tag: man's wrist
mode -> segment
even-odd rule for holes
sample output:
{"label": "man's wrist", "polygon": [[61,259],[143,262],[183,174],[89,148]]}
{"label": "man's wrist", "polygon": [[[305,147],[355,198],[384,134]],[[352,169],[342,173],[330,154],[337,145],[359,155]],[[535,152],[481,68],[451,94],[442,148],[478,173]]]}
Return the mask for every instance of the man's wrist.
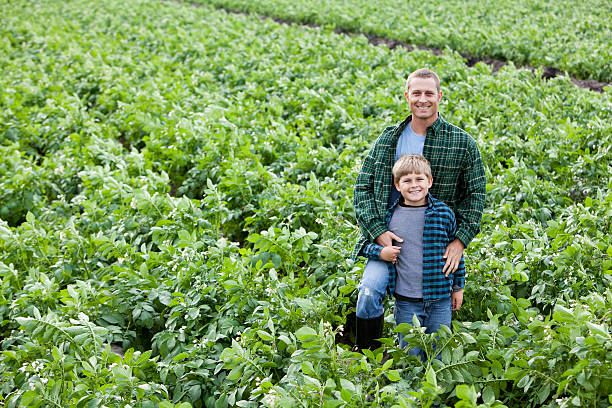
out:
{"label": "man's wrist", "polygon": [[384,226],[377,226],[372,230],[373,241],[375,241],[382,235],[388,231],[388,229]]}
{"label": "man's wrist", "polygon": [[468,233],[462,230],[457,230],[456,234],[455,235],[455,239],[460,241],[463,245],[464,249],[468,246],[471,241],[471,237],[468,236]]}

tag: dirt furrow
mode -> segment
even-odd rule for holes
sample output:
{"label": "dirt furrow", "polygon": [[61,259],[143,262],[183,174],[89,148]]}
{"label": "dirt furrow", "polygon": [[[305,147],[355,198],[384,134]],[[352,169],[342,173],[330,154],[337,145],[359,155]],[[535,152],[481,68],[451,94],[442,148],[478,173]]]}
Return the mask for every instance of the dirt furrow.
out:
{"label": "dirt furrow", "polygon": [[[400,47],[409,50],[419,49],[429,51],[436,55],[443,54],[443,50],[436,48],[406,43],[398,40],[380,37],[355,31],[340,29],[335,29],[334,33],[353,36],[362,35],[372,44],[377,46],[382,45],[392,49]],[[508,64],[508,61],[485,57],[479,57],[467,54],[462,52],[458,52],[466,61],[467,66],[473,66],[479,62],[482,62],[493,67],[493,72],[497,72],[502,67]],[[579,79],[574,77],[570,77],[571,82],[581,88],[588,89],[595,92],[603,93],[605,87],[612,85],[612,83],[601,82],[590,79]],[[314,28],[321,28],[321,26],[307,23],[258,14],[259,18],[263,20],[269,20],[288,25],[294,24]],[[547,79],[553,78],[559,76],[566,76],[566,73],[554,67],[542,67],[542,78]],[[232,10],[219,6],[215,6],[218,10],[223,10],[229,13],[244,15],[251,15],[255,13]],[[178,3],[186,3],[196,7],[203,7],[201,3],[191,1],[175,0],[161,0],[164,1],[174,1]],[[537,68],[527,65],[523,65],[516,68],[527,69],[535,73]]]}

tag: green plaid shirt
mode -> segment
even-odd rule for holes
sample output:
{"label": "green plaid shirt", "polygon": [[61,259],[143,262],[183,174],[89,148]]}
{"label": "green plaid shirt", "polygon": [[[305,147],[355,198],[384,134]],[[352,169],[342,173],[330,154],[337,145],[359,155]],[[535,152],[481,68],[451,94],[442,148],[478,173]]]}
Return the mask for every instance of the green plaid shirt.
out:
{"label": "green plaid shirt", "polygon": [[[423,154],[431,163],[433,180],[433,184],[429,192],[436,198],[447,204],[456,213],[457,227],[456,237],[467,246],[479,231],[485,201],[486,183],[484,167],[476,142],[467,132],[447,122],[439,114],[437,119],[427,130]],[[372,242],[380,235],[388,230],[385,221],[385,216],[388,209],[388,202],[393,180],[391,171],[394,164],[398,139],[412,117],[408,116],[400,125],[385,128],[364,160],[354,188],[354,207],[357,220],[362,232],[362,236],[352,254],[353,258],[357,257],[365,243]]]}

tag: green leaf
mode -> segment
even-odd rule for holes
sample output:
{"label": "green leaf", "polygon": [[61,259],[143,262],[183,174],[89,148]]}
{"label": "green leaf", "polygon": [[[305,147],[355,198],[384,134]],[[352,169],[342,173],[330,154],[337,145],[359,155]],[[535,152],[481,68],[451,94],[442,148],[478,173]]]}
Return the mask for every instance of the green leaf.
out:
{"label": "green leaf", "polygon": [[482,391],[482,398],[484,403],[487,404],[492,404],[495,400],[496,399],[495,394],[493,388],[489,385],[487,385]]}
{"label": "green leaf", "polygon": [[346,389],[343,388],[340,393],[341,393],[341,397],[345,402],[349,403],[352,399],[352,393]]}
{"label": "green leaf", "polygon": [[33,402],[37,400],[40,400],[38,393],[32,390],[31,390],[24,392],[21,398],[20,404],[22,404],[19,406],[28,406]]}
{"label": "green leaf", "polygon": [[172,361],[177,362],[182,360],[190,356],[189,355],[187,352],[183,352],[173,357]]}
{"label": "green leaf", "polygon": [[540,404],[544,403],[547,399],[550,394],[551,389],[551,385],[548,381],[544,386],[539,389],[537,393],[539,401]]}
{"label": "green leaf", "polygon": [[317,336],[317,332],[313,329],[309,327],[305,326],[304,326],[297,330],[295,334],[298,339],[302,342],[312,341]]}
{"label": "green leaf", "polygon": [[141,365],[148,361],[150,357],[152,354],[152,350],[148,350],[144,352],[141,355],[138,359],[136,364],[139,365]]}
{"label": "green leaf", "polygon": [[316,375],[313,365],[308,361],[304,361],[301,366],[302,372],[307,375]]}
{"label": "green leaf", "polygon": [[529,375],[525,375],[519,380],[516,386],[519,388],[523,388],[527,386],[530,380],[531,379]]}
{"label": "green leaf", "polygon": [[477,398],[477,395],[473,386],[470,385],[470,386],[463,384],[457,386],[455,390],[456,392],[457,397],[462,400],[467,401],[475,406]]}
{"label": "green leaf", "polygon": [[594,335],[599,335],[605,338],[610,339],[610,334],[608,330],[602,325],[600,325],[587,321],[585,323],[590,330]]}
{"label": "green leaf", "polygon": [[553,317],[554,320],[560,323],[574,322],[574,316],[571,310],[557,304],[554,308]]}
{"label": "green leaf", "polygon": [[232,380],[236,380],[240,378],[242,375],[244,366],[240,365],[231,370],[227,377],[227,379]]}
{"label": "green leaf", "polygon": [[518,367],[509,367],[506,371],[505,375],[507,379],[514,380],[516,379],[524,373],[524,370]]}
{"label": "green leaf", "polygon": [[521,253],[525,251],[525,247],[523,242],[522,241],[518,239],[514,239],[512,243],[513,248],[515,249],[515,253]]}
{"label": "green leaf", "polygon": [[437,386],[437,381],[436,374],[433,368],[431,366],[427,368],[426,375],[426,381],[430,384],[435,387]]}
{"label": "green leaf", "polygon": [[260,338],[265,341],[270,341],[274,340],[274,337],[270,334],[265,331],[261,330],[258,330],[257,333]]}
{"label": "green leaf", "polygon": [[387,372],[387,377],[388,377],[390,381],[396,382],[400,380],[401,378],[400,374],[398,370],[389,370],[391,371]]}
{"label": "green leaf", "polygon": [[356,388],[354,384],[350,381],[346,379],[342,378],[341,377],[340,382],[341,388],[350,391],[351,393],[355,393],[356,392]]}
{"label": "green leaf", "polygon": [[476,339],[470,334],[466,332],[462,332],[461,335],[461,339],[462,337],[463,341],[469,344],[471,344],[476,343]]}
{"label": "green leaf", "polygon": [[288,345],[292,345],[293,343],[291,339],[287,336],[283,334],[278,336],[278,339]]}
{"label": "green leaf", "polygon": [[303,378],[305,381],[305,382],[313,385],[318,389],[322,388],[322,386],[319,380],[315,378],[305,375],[304,374]]}

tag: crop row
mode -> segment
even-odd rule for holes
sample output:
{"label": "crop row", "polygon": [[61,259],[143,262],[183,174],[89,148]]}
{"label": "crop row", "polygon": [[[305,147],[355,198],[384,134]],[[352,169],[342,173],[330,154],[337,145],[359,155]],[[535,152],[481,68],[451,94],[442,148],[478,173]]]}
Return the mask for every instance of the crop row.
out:
{"label": "crop row", "polygon": [[418,3],[414,1],[388,0],[373,2],[366,0],[254,0],[246,2],[237,0],[196,0],[197,3],[205,3],[235,11],[257,13],[300,23],[315,24],[402,41],[411,44],[453,50],[481,58],[492,58],[511,61],[516,65],[529,65],[537,67],[554,67],[579,78],[612,82],[612,46],[609,40],[612,35],[609,22],[612,18],[612,11],[607,1],[603,0],[587,3],[571,0],[544,3],[536,0],[482,2],[477,0],[461,1]]}
{"label": "crop row", "polygon": [[[610,195],[611,97],[575,89],[566,78],[545,82],[527,72],[508,67],[492,77],[488,66],[466,67],[458,56],[371,47],[365,39],[340,37],[328,31],[289,27],[214,10],[152,2],[48,2],[35,6],[19,1],[2,18],[0,98],[0,225],[1,325],[0,392],[6,406],[169,406],[183,402],[198,406],[363,406],[371,393],[375,404],[407,406],[434,399],[475,405],[605,406],[612,385],[609,367],[602,363],[612,348],[610,339],[612,202]],[[357,236],[351,202],[353,180],[363,155],[382,127],[405,116],[401,87],[406,73],[425,64],[441,74],[445,96],[442,113],[476,137],[487,165],[489,198],[482,233],[469,248],[467,302],[452,333],[442,333],[441,359],[421,364],[393,346],[392,320],[386,327],[392,360],[379,366],[381,354],[358,356],[338,341],[354,304],[361,265],[347,259]],[[411,328],[410,342],[431,348],[432,339]],[[112,353],[109,344],[121,344],[127,351],[124,357]]]}

